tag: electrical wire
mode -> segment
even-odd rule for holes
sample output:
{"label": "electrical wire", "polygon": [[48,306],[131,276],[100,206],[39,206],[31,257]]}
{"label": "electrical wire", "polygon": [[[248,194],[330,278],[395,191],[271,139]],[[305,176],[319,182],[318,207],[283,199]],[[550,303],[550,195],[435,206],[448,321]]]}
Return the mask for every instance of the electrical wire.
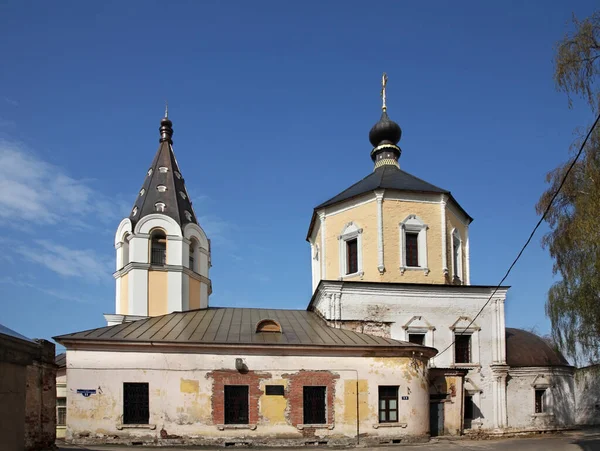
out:
{"label": "electrical wire", "polygon": [[[478,318],[507,278],[529,244],[550,210],[556,198],[560,192],[574,166],[583,152],[588,140],[600,119],[600,113],[587,133],[587,134],[580,147],[578,152],[570,165],[564,175],[559,186],[548,204],[541,217],[533,229],[525,243],[499,283],[498,284],[486,302],[475,316],[459,335],[463,335],[465,332],[474,322]],[[449,349],[454,345],[456,340],[453,340],[450,344],[434,357],[438,357]]]}

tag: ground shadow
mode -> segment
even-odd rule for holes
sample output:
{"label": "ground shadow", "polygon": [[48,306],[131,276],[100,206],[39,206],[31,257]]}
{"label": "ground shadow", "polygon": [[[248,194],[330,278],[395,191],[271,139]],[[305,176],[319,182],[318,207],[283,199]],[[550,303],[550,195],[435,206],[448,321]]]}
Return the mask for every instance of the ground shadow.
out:
{"label": "ground shadow", "polygon": [[583,438],[572,442],[570,443],[580,447],[582,451],[600,451],[600,438],[591,438],[587,439]]}

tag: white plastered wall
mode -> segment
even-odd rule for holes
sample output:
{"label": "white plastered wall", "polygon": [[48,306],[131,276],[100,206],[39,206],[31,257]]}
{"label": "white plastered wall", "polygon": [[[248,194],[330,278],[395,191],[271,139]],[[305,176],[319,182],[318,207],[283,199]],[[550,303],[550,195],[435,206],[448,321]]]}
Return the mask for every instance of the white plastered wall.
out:
{"label": "white plastered wall", "polygon": [[[407,340],[407,331],[405,327],[415,317],[420,317],[419,325],[430,328],[426,334],[426,345],[431,346],[443,353],[430,360],[430,367],[446,368],[451,367],[464,368],[468,370],[467,377],[481,389],[481,393],[476,399],[482,404],[478,406],[483,415],[481,422],[483,428],[494,428],[494,399],[492,387],[493,377],[491,365],[505,363],[496,359],[505,359],[504,352],[493,352],[505,341],[501,338],[500,323],[504,333],[504,322],[498,318],[501,309],[486,308],[466,332],[472,335],[471,346],[472,364],[454,364],[454,347],[447,348],[454,341],[454,333],[464,329],[485,304],[494,288],[482,287],[460,287],[433,285],[429,287],[419,287],[366,284],[358,284],[341,289],[338,283],[324,283],[315,299],[314,309],[327,320],[356,321],[373,321],[392,323],[390,329],[390,339]],[[504,300],[506,296],[506,289],[497,290],[494,299]],[[331,302],[337,302],[342,307],[331,309]],[[337,313],[334,319],[331,314],[332,311]]]}

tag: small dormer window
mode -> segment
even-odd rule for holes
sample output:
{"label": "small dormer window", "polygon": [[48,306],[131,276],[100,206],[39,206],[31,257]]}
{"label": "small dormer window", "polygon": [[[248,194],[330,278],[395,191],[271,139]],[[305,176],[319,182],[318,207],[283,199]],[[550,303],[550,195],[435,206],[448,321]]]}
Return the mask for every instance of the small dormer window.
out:
{"label": "small dormer window", "polygon": [[136,207],[134,207],[132,211],[132,216],[136,216],[137,212],[138,212],[138,208]]}
{"label": "small dormer window", "polygon": [[188,221],[192,221],[192,215],[189,211],[185,211],[184,214],[186,218]]}
{"label": "small dormer window", "polygon": [[157,212],[164,212],[166,207],[165,203],[159,202],[155,204],[155,208]]}
{"label": "small dormer window", "polygon": [[185,200],[187,198],[186,194],[182,191],[179,191],[179,194],[181,198]]}
{"label": "small dormer window", "polygon": [[282,333],[282,329],[280,324],[276,321],[271,319],[266,319],[259,321],[256,327],[256,333],[262,332],[275,333]]}
{"label": "small dormer window", "polygon": [[145,193],[145,189],[142,188],[139,193],[139,196],[143,196]]}
{"label": "small dormer window", "polygon": [[151,176],[153,172],[153,170],[154,169],[150,168],[147,173],[148,176]]}
{"label": "small dormer window", "polygon": [[158,185],[157,188],[158,191],[161,192],[165,192],[167,191],[167,187],[164,185]]}
{"label": "small dormer window", "polygon": [[181,175],[178,171],[174,171],[174,173],[177,179],[181,179]]}
{"label": "small dormer window", "polygon": [[159,167],[159,172],[162,173],[166,173],[168,172],[168,168],[166,167]]}

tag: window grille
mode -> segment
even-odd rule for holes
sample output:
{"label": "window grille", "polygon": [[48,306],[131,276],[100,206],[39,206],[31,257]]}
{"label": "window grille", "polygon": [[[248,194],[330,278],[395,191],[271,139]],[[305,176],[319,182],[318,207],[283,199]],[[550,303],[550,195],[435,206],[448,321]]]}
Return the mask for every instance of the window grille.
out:
{"label": "window grille", "polygon": [[249,393],[248,386],[244,385],[228,385],[224,387],[224,420],[225,424],[249,424]]}
{"label": "window grille", "polygon": [[322,386],[305,386],[303,389],[303,424],[326,424],[326,387]]}
{"label": "window grille", "polygon": [[398,386],[379,386],[379,423],[398,422]]}
{"label": "window grille", "polygon": [[149,424],[149,383],[123,383],[123,424]]}
{"label": "window grille", "polygon": [[66,424],[66,399],[65,397],[61,397],[56,399],[57,417],[57,426],[65,426]]}
{"label": "window grille", "polygon": [[471,361],[470,349],[471,341],[471,335],[455,335],[455,344],[454,342],[455,350],[455,363],[470,363]]}

